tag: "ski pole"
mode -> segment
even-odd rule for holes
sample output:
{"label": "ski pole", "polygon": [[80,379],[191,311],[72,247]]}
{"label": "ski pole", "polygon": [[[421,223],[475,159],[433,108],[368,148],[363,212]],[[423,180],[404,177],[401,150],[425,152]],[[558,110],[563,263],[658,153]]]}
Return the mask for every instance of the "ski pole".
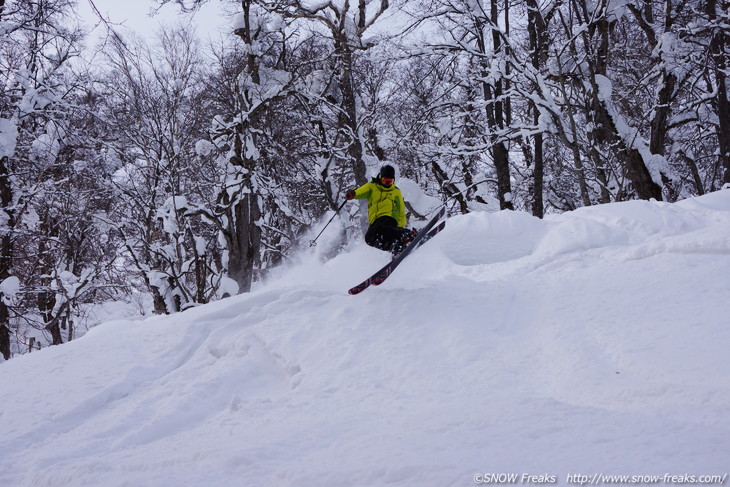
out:
{"label": "ski pole", "polygon": [[310,246],[313,247],[316,245],[317,240],[337,215],[347,202],[349,200],[344,200],[340,206],[337,209],[335,213],[320,232],[315,238],[315,239],[310,242]]}

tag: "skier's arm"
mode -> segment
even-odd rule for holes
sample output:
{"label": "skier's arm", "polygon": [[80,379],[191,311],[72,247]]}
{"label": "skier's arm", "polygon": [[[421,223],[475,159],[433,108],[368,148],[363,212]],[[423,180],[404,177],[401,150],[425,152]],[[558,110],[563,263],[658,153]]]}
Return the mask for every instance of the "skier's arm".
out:
{"label": "skier's arm", "polygon": [[370,194],[371,190],[371,183],[367,183],[354,190],[354,194],[353,198],[356,199],[361,199],[368,198]]}
{"label": "skier's arm", "polygon": [[401,192],[399,191],[396,199],[398,206],[399,213],[397,219],[399,227],[406,227],[407,223],[405,203]]}

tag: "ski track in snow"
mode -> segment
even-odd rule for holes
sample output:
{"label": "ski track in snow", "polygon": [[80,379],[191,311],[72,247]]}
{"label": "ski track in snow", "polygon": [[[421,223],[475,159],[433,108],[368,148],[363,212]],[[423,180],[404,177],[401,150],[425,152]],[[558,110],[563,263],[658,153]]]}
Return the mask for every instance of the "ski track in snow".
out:
{"label": "ski track in snow", "polygon": [[387,261],[387,256],[360,243],[323,264],[318,254],[306,254],[251,293],[165,317],[106,323],[74,342],[13,359],[0,366],[0,486],[451,486],[474,485],[473,475],[479,472],[553,474],[564,485],[568,473],[645,474],[725,474],[730,443],[730,366],[727,359],[730,274],[730,190],[674,204],[637,201],[587,208],[539,220],[520,212],[478,213],[450,218],[444,231],[409,257],[383,285],[349,297],[345,290]]}

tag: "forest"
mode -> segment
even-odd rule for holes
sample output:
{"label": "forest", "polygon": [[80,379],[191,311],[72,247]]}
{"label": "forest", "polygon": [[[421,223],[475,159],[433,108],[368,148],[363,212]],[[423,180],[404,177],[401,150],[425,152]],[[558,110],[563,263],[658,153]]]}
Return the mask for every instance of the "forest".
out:
{"label": "forest", "polygon": [[[400,177],[415,182],[424,194],[440,199],[451,215],[480,211],[522,210],[538,218],[587,206],[638,199],[672,202],[717,190],[730,183],[730,109],[728,102],[730,0],[230,0],[236,12],[220,42],[205,42],[192,23],[182,21],[145,38],[121,34],[110,25],[105,39],[92,41],[76,16],[76,0],[0,0],[0,361],[43,347],[72,341],[90,325],[89,310],[104,302],[137,302],[143,313],[170,314],[249,290],[272,269],[309,244],[305,237],[342,205],[345,191],[365,183],[385,161],[398,166]],[[344,214],[340,246],[362,237],[364,212],[354,204]],[[193,11],[209,0],[150,0],[150,5],[176,4],[181,12]],[[416,224],[426,216],[410,205],[410,221]]]}

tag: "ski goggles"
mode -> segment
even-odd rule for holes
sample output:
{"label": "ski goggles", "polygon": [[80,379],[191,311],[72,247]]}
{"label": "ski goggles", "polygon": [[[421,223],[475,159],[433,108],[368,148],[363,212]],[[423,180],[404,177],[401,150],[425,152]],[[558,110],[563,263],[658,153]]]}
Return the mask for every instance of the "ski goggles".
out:
{"label": "ski goggles", "polygon": [[395,180],[392,178],[381,178],[381,181],[384,186],[389,186],[393,184]]}

